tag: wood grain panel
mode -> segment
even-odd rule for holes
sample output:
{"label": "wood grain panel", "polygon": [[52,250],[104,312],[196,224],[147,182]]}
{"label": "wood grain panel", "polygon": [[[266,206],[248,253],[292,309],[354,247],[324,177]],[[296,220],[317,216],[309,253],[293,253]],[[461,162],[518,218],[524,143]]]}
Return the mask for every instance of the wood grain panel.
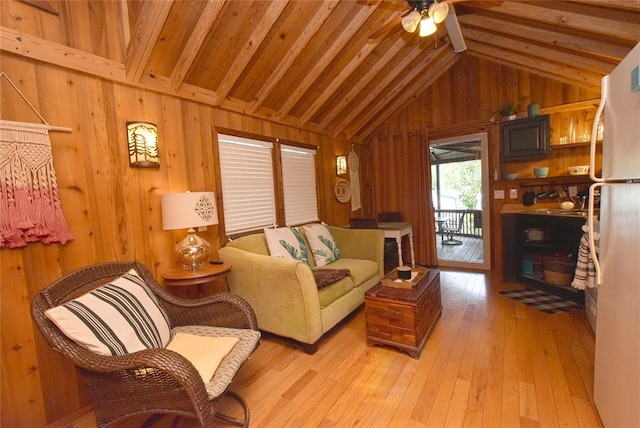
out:
{"label": "wood grain panel", "polygon": [[[361,159],[363,209],[351,214],[350,204],[340,204],[333,195],[335,155],[348,153],[352,143],[286,125],[299,123],[286,116],[278,125],[275,113],[256,118],[243,113],[242,107],[231,102],[234,112],[211,106],[216,94],[186,83],[181,86],[178,96],[169,95],[175,83],[167,76],[144,77],[138,87],[126,81],[123,64],[129,31],[119,25],[128,8],[133,18],[140,13],[139,2],[61,2],[61,15],[46,14],[22,2],[6,1],[0,9],[0,22],[11,32],[3,35],[2,68],[51,124],[72,127],[73,133],[50,133],[63,211],[75,240],[63,246],[32,244],[27,248],[1,251],[2,315],[2,426],[44,426],[87,403],[87,392],[72,368],[46,345],[29,320],[29,297],[66,272],[99,261],[136,259],[148,265],[157,277],[172,264],[172,246],[184,236],[184,231],[162,231],[159,202],[163,193],[215,189],[217,167],[213,159],[211,127],[215,126],[317,145],[318,153],[320,216],[328,224],[347,224],[350,215],[372,214],[384,210],[400,210],[414,226],[417,261],[426,256],[426,215],[416,202],[416,197],[427,198],[419,158],[418,130],[489,119],[504,101],[539,102],[544,107],[599,98],[597,93],[466,55],[422,94],[414,94],[402,112],[379,128],[364,145],[354,145]],[[127,164],[125,126],[127,120],[145,120],[159,125],[161,166],[158,170],[133,169]],[[310,66],[294,62],[262,103],[277,106],[284,104]],[[36,114],[3,84],[0,105],[3,119],[38,122]],[[233,54],[225,58],[211,57],[196,74],[187,76],[188,81],[218,88],[225,76],[203,73],[233,63]],[[234,29],[214,29],[212,34],[225,36],[204,40],[216,52],[216,44],[242,46],[251,36],[251,29],[241,25]],[[583,162],[584,148],[566,149],[549,160],[554,171]],[[499,209],[505,201],[493,201],[491,211],[495,267],[500,267],[500,224]],[[323,29],[311,42],[303,62],[320,56],[331,29]],[[245,2],[227,2],[220,18],[231,22],[234,10],[255,20]],[[492,131],[491,170],[499,166],[499,137]],[[219,225],[203,234],[216,247],[225,241]],[[329,122],[339,122],[344,114],[318,109]],[[491,366],[486,377],[492,381],[502,374],[502,369]],[[500,411],[491,403],[489,422],[499,421]],[[498,354],[505,349],[499,334],[492,344]],[[339,21],[351,8],[343,3],[334,20]],[[345,109],[360,102],[352,97],[339,104]],[[510,183],[496,182],[491,189],[506,188]],[[487,392],[487,402],[495,398],[496,390]],[[413,386],[414,399],[420,395],[420,388]],[[531,170],[532,164],[521,165],[521,171]],[[241,88],[249,95],[253,85]]]}
{"label": "wood grain panel", "polygon": [[[587,132],[593,120],[593,100],[599,100],[599,94],[587,90],[468,56],[452,67],[450,73],[441,77],[425,91],[419,95],[391,120],[380,126],[366,142],[374,149],[371,166],[373,173],[375,209],[400,207],[400,201],[415,198],[415,194],[408,191],[406,186],[419,179],[421,172],[419,168],[405,168],[400,135],[414,133],[421,128],[428,128],[430,139],[451,137],[481,130],[488,132],[490,144],[489,153],[489,171],[519,172],[519,178],[533,178],[533,168],[539,166],[550,166],[550,176],[567,174],[567,167],[588,164],[588,146],[579,146],[554,150],[546,159],[515,161],[502,164],[500,158],[500,138],[499,121],[493,121],[501,105],[506,102],[518,102],[520,110],[519,117],[526,117],[526,107],[531,102],[539,102],[543,109],[548,106],[552,115],[552,141],[558,141],[559,136],[568,133],[569,118],[574,117],[580,134]],[[502,240],[500,210],[505,203],[521,204],[520,200],[491,200],[489,213],[492,226],[491,238],[492,267],[498,269],[502,267]],[[507,197],[509,188],[516,187],[520,197],[522,192],[518,183],[499,181],[490,183],[489,195],[493,195],[493,190],[506,190]],[[384,175],[386,165],[393,165],[395,169],[393,174]],[[558,106],[575,103],[577,107],[564,109]]]}
{"label": "wood grain panel", "polygon": [[[2,288],[3,355],[14,356],[2,359],[2,397],[13,397],[2,413],[2,425],[15,426],[11,421],[28,421],[30,426],[44,426],[89,403],[85,386],[76,377],[74,368],[51,350],[31,324],[29,297],[63,274],[99,261],[136,259],[150,267],[157,278],[173,264],[173,245],[184,236],[185,231],[163,231],[161,221],[161,195],[172,192],[215,189],[217,167],[213,160],[212,126],[248,131],[267,136],[308,143],[319,146],[319,167],[323,172],[318,182],[321,219],[330,224],[348,224],[350,204],[341,204],[332,196],[335,177],[335,155],[348,153],[350,146],[346,141],[329,138],[163,94],[108,81],[2,53],[3,68],[41,113],[51,124],[71,127],[72,133],[50,132],[62,206],[74,240],[64,246],[32,244],[22,249],[2,250],[2,283],[12,285]],[[144,120],[159,126],[161,166],[158,170],[129,168],[125,124],[131,120]],[[2,85],[2,119],[38,122],[30,108],[8,89],[5,81]],[[202,234],[216,249],[226,241],[218,226],[214,226]],[[25,274],[12,275],[17,269]],[[12,305],[5,311],[5,303]]]}

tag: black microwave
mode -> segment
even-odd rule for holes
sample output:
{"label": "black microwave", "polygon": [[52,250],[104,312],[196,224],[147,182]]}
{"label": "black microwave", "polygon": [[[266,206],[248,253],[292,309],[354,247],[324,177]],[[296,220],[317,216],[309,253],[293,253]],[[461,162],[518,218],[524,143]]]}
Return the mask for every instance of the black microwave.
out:
{"label": "black microwave", "polygon": [[502,122],[500,126],[501,132],[501,157],[503,160],[545,157],[551,152],[550,137],[550,115],[543,115]]}

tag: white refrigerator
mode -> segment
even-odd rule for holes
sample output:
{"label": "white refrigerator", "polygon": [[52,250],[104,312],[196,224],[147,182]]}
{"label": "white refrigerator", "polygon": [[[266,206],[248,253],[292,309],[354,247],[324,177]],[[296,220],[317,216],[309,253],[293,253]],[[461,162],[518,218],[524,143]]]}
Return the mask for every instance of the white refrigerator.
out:
{"label": "white refrigerator", "polygon": [[[594,182],[590,192],[589,241],[596,272],[597,294],[595,348],[594,403],[605,427],[640,427],[640,44],[638,44],[610,75],[603,78],[602,98],[594,123],[591,146],[591,177]],[[598,119],[604,113],[604,139],[602,145],[602,177],[596,176],[594,164]],[[596,191],[600,191],[600,210],[599,241],[596,246],[596,238],[593,233],[593,208]]]}

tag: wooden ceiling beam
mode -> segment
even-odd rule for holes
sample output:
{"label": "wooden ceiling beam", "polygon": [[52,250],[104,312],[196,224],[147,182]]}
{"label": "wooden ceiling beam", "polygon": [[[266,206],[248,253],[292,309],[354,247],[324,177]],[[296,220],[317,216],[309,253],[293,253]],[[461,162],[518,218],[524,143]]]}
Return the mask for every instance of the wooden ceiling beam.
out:
{"label": "wooden ceiling beam", "polygon": [[178,90],[183,82],[205,40],[224,4],[224,1],[211,1],[206,3],[202,12],[173,70],[170,78],[173,88]]}
{"label": "wooden ceiling beam", "polygon": [[602,75],[608,74],[615,68],[615,64],[609,62],[605,62],[571,53],[566,53],[558,50],[535,44],[493,34],[470,28],[464,28],[463,33],[466,40],[474,40],[482,44],[503,47],[509,51],[514,51],[521,54],[559,63],[569,63],[574,67],[582,69]]}
{"label": "wooden ceiling beam", "polygon": [[[352,121],[362,113],[372,103],[376,100],[387,86],[394,82],[400,72],[410,65],[417,57],[425,54],[421,50],[415,49],[402,56],[392,67],[393,69],[388,72],[384,78],[378,81],[375,88],[371,89],[365,95],[364,93],[356,100],[357,104],[355,106],[350,104],[347,113],[343,115],[339,122],[334,129],[335,134],[342,133]],[[428,61],[425,59],[425,68],[429,67]]]}
{"label": "wooden ceiling beam", "polygon": [[260,88],[254,98],[249,104],[249,112],[255,112],[281,80],[304,49],[309,43],[339,3],[334,0],[325,0],[314,17],[310,22],[305,23],[303,30],[297,38],[296,41],[283,58],[279,61],[277,69],[269,75],[265,82]]}
{"label": "wooden ceiling beam", "polygon": [[562,64],[546,61],[541,58],[535,58],[515,52],[479,43],[473,40],[469,40],[467,44],[469,54],[491,61],[495,63],[518,69],[573,85],[596,91],[600,90],[602,75],[573,67],[566,64]]}
{"label": "wooden ceiling beam", "polygon": [[222,104],[224,100],[237,81],[255,53],[258,49],[278,18],[285,8],[289,0],[273,0],[262,18],[255,27],[251,35],[229,69],[225,77],[217,91],[218,96],[217,105]]}
{"label": "wooden ceiling beam", "polygon": [[125,62],[124,64],[127,78],[133,83],[138,82],[145,70],[146,66],[171,9],[174,0],[167,0],[165,1],[148,1],[143,3],[142,9],[136,24],[135,30],[128,45]]}
{"label": "wooden ceiling beam", "polygon": [[279,117],[285,117],[293,108],[324,71],[374,12],[380,0],[376,0],[363,5],[358,12],[335,40],[327,48],[323,55],[313,64],[311,69],[297,86],[293,93],[288,96],[286,101],[280,109],[279,113]]}
{"label": "wooden ceiling beam", "polygon": [[357,94],[361,92],[364,88],[382,69],[386,68],[395,56],[406,44],[402,38],[398,38],[391,48],[385,51],[382,57],[376,62],[374,66],[370,67],[367,71],[349,90],[340,100],[332,110],[325,117],[321,122],[320,127],[325,130],[334,119],[344,112],[356,98]]}
{"label": "wooden ceiling beam", "polygon": [[[387,120],[409,103],[412,98],[416,98],[421,94],[460,59],[460,55],[455,53],[448,42],[437,50],[429,53],[433,55],[429,63],[428,72],[425,73],[423,69],[418,68],[404,77],[394,88],[377,102],[375,106],[369,106],[371,111],[354,123],[350,128],[356,131],[353,135],[364,136],[369,135],[385,121]],[[378,114],[383,110],[387,113],[383,115]]]}
{"label": "wooden ceiling beam", "polygon": [[605,6],[610,8],[614,8],[630,10],[635,11],[640,11],[640,2],[637,0],[581,0],[581,3],[586,3],[595,5],[600,6]]}
{"label": "wooden ceiling beam", "polygon": [[464,29],[470,26],[485,30],[523,39],[529,39],[553,46],[568,50],[594,55],[613,60],[617,63],[628,54],[630,48],[619,43],[614,43],[551,31],[538,27],[530,26],[498,18],[474,14],[459,16],[459,20]]}
{"label": "wooden ceiling beam", "polygon": [[340,87],[369,55],[377,47],[378,43],[367,43],[364,46],[340,72],[323,91],[319,96],[315,98],[312,104],[302,116],[300,121],[303,125],[309,122],[315,114],[325,103]]}
{"label": "wooden ceiling beam", "polygon": [[587,15],[551,8],[555,2],[544,2],[544,4],[551,7],[544,7],[531,4],[512,1],[506,1],[501,5],[490,10],[494,12],[518,18],[536,21],[556,26],[562,28],[584,31],[591,33],[609,36],[614,36],[624,40],[636,41],[640,40],[640,23],[633,23],[596,16]]}
{"label": "wooden ceiling beam", "polygon": [[0,25],[0,50],[8,53],[18,55],[33,60],[47,63],[99,77],[107,80],[129,85],[123,64],[106,58],[97,56],[81,50],[72,48],[24,33]]}

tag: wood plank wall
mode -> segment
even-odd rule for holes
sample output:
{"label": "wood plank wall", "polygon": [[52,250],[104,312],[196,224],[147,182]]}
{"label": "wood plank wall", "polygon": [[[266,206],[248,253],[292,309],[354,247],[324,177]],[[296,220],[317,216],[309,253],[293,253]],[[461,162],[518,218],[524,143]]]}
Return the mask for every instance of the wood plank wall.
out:
{"label": "wood plank wall", "polygon": [[[216,184],[211,127],[214,126],[318,145],[320,177],[318,185],[320,217],[329,224],[346,224],[351,214],[349,204],[338,203],[332,193],[336,178],[334,156],[349,153],[350,143],[210,107],[202,104],[73,71],[73,57],[67,68],[2,52],[0,59],[2,68],[51,124],[72,127],[73,133],[51,133],[54,160],[63,209],[75,240],[66,245],[32,244],[24,248],[0,251],[2,382],[1,426],[44,426],[88,403],[86,390],[71,366],[49,349],[31,323],[29,301],[36,292],[60,276],[82,266],[108,260],[138,259],[149,266],[157,277],[172,264],[171,249],[182,233],[161,230],[160,195],[188,190],[213,190]],[[595,94],[466,56],[453,69],[368,140],[408,141],[420,129],[429,128],[429,134],[442,136],[453,129],[444,125],[468,123],[488,118],[504,101],[518,99],[524,107],[530,100],[541,101],[542,107],[597,98]],[[120,2],[55,2],[60,15],[49,14],[19,1],[8,1],[0,9],[1,26],[92,53],[120,64],[124,61],[128,29],[113,26],[127,18]],[[419,170],[390,186],[372,185],[376,182],[385,183],[383,174],[389,174],[387,148],[354,145],[357,152],[362,154],[363,206],[370,211],[395,206],[396,201],[410,201],[416,189],[403,183],[419,183]],[[141,120],[156,123],[160,129],[160,170],[130,169],[126,155],[125,121]],[[3,119],[38,122],[37,116],[3,81],[0,107]],[[411,150],[394,153],[393,165],[414,165]],[[500,201],[493,201],[491,216],[495,223],[493,241],[498,243]],[[217,227],[212,227],[203,235],[215,246],[225,242]],[[491,169],[497,166],[497,133],[491,124]],[[500,188],[505,183],[497,182],[491,188]]]}
{"label": "wood plank wall", "polygon": [[[586,132],[595,112],[592,105],[585,107],[579,102],[599,99],[599,94],[515,69],[492,63],[463,52],[463,58],[423,93],[417,95],[408,106],[384,124],[365,140],[366,148],[372,152],[370,163],[364,165],[364,174],[373,177],[374,182],[384,182],[384,186],[377,186],[371,191],[375,205],[367,208],[374,213],[376,209],[396,206],[398,200],[416,200],[413,190],[402,183],[417,182],[423,172],[412,167],[404,171],[403,181],[387,180],[379,176],[389,176],[389,159],[393,159],[393,165],[411,165],[413,154],[405,150],[403,140],[421,130],[428,130],[428,139],[438,139],[479,132],[487,132],[490,144],[489,157],[489,168],[492,178],[494,169],[520,173],[518,178],[533,178],[533,167],[550,166],[550,175],[566,175],[568,166],[588,164],[588,147],[575,147],[553,151],[549,157],[541,160],[512,162],[502,165],[500,161],[500,134],[499,121],[490,120],[505,102],[519,102],[519,117],[526,117],[527,105],[532,102],[539,102],[544,113],[546,107],[552,114],[552,142],[557,142],[560,135],[566,135],[567,122],[571,116],[580,120],[581,132]],[[500,211],[504,204],[522,204],[519,200],[492,200],[490,204],[492,261],[494,269],[502,269],[502,239]],[[508,197],[508,188],[517,188],[519,197],[522,191],[518,182],[490,181],[489,195],[493,195],[494,190],[504,190]],[[560,108],[549,108],[575,103],[582,108],[573,111]],[[394,148],[382,147],[375,141],[388,141]],[[414,233],[421,234],[419,229]]]}
{"label": "wood plank wall", "polygon": [[[63,210],[74,240],[65,245],[31,244],[21,249],[1,249],[1,275],[2,391],[1,426],[44,426],[89,403],[87,390],[71,365],[50,349],[31,322],[30,303],[32,296],[60,276],[83,266],[103,261],[136,259],[149,266],[157,278],[173,264],[172,249],[186,231],[163,231],[161,221],[161,195],[173,192],[211,190],[216,188],[216,166],[213,160],[212,126],[312,144],[318,147],[318,168],[321,174],[318,184],[320,218],[330,224],[348,224],[351,206],[337,202],[332,191],[335,183],[335,156],[348,153],[352,146],[349,142],[309,133],[175,97],[113,82],[42,62],[2,52],[0,59],[2,69],[50,124],[72,128],[72,133],[50,132],[53,154]],[[60,15],[51,15],[19,2],[2,2],[1,25],[122,62],[124,57],[124,31],[113,31],[113,23],[120,22],[122,12],[115,2],[75,2],[74,7],[59,1]],[[131,119],[156,123],[159,129],[160,169],[133,169],[128,164],[125,123]],[[39,119],[3,78],[1,104],[2,119],[40,123]],[[217,249],[226,242],[216,225],[202,235]]]}

